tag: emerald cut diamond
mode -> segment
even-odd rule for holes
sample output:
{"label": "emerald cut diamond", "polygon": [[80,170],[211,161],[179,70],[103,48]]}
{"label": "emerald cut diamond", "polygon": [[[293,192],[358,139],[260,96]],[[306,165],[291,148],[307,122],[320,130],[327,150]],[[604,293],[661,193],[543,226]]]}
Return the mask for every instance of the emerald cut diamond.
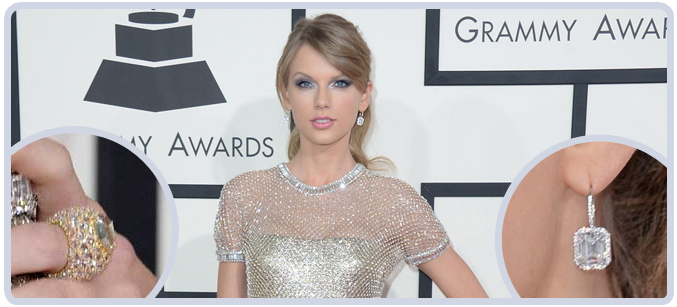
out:
{"label": "emerald cut diamond", "polygon": [[115,233],[112,221],[106,221],[102,218],[98,218],[96,222],[96,227],[97,235],[99,239],[105,246],[107,248],[111,249],[114,245],[114,237]]}
{"label": "emerald cut diamond", "polygon": [[611,261],[611,237],[609,232],[603,227],[582,227],[573,235],[574,259],[574,263],[582,270],[601,270],[607,267]]}

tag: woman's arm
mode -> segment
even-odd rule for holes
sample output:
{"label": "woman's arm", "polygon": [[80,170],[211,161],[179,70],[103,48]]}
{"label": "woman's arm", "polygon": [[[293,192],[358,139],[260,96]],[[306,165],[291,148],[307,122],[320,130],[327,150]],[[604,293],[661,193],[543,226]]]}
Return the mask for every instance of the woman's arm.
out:
{"label": "woman's arm", "polygon": [[473,273],[460,256],[450,247],[444,254],[430,261],[418,265],[418,268],[427,274],[435,283],[444,294],[448,298],[468,297],[475,297],[484,298],[488,297],[486,293]]}
{"label": "woman's arm", "polygon": [[247,288],[246,281],[245,264],[242,262],[221,262],[219,265],[218,281],[217,286],[217,298],[247,298]]}

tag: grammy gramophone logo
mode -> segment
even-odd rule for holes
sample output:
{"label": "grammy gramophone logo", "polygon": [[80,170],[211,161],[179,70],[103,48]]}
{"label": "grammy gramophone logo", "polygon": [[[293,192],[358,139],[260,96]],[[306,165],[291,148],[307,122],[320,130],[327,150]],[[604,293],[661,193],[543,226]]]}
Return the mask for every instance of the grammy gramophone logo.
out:
{"label": "grammy gramophone logo", "polygon": [[[129,14],[129,20],[134,26],[115,24],[116,57],[133,59],[160,64],[149,66],[104,59],[101,64],[84,99],[86,101],[148,111],[158,112],[227,102],[205,60],[168,65],[162,65],[163,61],[192,58],[192,25],[177,26],[179,15],[170,12],[146,11]],[[193,18],[196,10],[190,9],[185,11],[183,18]]]}

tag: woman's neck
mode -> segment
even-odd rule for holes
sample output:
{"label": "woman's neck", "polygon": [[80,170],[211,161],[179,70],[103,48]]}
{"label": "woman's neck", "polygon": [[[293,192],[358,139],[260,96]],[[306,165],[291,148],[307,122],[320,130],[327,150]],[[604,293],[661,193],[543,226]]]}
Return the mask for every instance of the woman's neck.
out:
{"label": "woman's neck", "polygon": [[[561,196],[558,206],[559,220],[556,224],[558,228],[549,248],[553,251],[550,264],[537,291],[536,297],[611,297],[611,289],[607,270],[598,270],[584,271],[575,266],[573,259],[573,234],[580,228],[588,224],[586,212],[585,198],[568,190]],[[599,222],[603,222],[600,218],[602,207],[598,206],[597,215]]]}
{"label": "woman's neck", "polygon": [[302,142],[298,153],[291,159],[287,165],[290,171],[297,179],[306,184],[312,186],[321,186],[335,181],[339,179],[349,172],[355,167],[356,163],[350,152],[348,144],[341,144],[337,143],[328,145],[318,145],[314,144],[307,146]]}
{"label": "woman's neck", "polygon": [[[507,269],[516,290],[523,297],[610,297],[611,293],[607,270],[597,271],[582,271],[574,264],[573,235],[578,229],[588,225],[586,197],[576,193],[564,184],[561,166],[561,151],[543,160],[525,176],[513,194],[505,216],[503,228],[503,254]],[[604,226],[603,214],[604,206],[600,204],[596,208],[596,225]]]}

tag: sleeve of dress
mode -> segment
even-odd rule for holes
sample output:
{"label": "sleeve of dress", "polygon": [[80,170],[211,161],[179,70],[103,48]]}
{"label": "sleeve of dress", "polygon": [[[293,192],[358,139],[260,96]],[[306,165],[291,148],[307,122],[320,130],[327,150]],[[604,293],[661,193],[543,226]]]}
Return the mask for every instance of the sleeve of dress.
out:
{"label": "sleeve of dress", "polygon": [[430,261],[443,254],[450,247],[450,241],[446,232],[428,202],[409,185],[403,182],[404,186],[399,197],[401,211],[399,220],[401,233],[400,236],[406,264],[414,266]]}
{"label": "sleeve of dress", "polygon": [[244,255],[242,251],[242,237],[243,233],[242,214],[240,207],[239,194],[235,188],[231,181],[223,187],[220,196],[214,229],[214,237],[216,244],[216,254],[218,262],[244,262]]}

